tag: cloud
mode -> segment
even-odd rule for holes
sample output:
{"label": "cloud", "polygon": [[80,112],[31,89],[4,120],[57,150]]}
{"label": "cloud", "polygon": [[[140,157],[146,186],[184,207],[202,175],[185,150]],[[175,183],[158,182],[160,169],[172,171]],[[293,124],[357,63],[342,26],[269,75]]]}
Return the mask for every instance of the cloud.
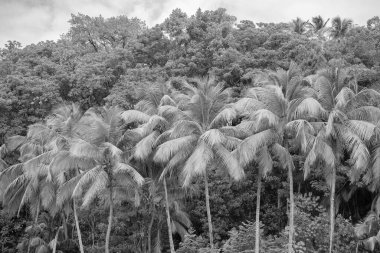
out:
{"label": "cloud", "polygon": [[180,8],[190,15],[194,14],[199,7],[203,10],[215,9],[219,7],[226,8],[229,14],[234,15],[240,20],[247,19],[257,22],[287,22],[299,16],[304,19],[309,19],[315,15],[322,15],[324,18],[338,16],[353,18],[355,23],[364,25],[366,20],[378,14],[376,13],[380,6],[380,1],[376,0],[357,1],[335,0],[306,1],[302,0],[268,0],[264,1],[254,0],[193,0],[189,1],[167,0],[0,0],[0,47],[10,40],[18,40],[24,45],[45,40],[57,40],[61,34],[68,32],[69,26],[68,22],[71,13],[81,13],[93,16],[101,15],[107,18],[112,16],[123,15],[130,17],[137,17],[145,21],[150,26],[161,22],[176,8]]}

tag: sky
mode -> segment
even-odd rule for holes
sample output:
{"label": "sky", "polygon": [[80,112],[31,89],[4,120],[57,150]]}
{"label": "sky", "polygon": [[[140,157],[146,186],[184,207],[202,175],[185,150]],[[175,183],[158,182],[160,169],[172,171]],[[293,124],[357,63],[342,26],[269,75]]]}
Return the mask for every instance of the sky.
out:
{"label": "sky", "polygon": [[208,10],[214,10],[220,7],[225,8],[229,14],[236,16],[238,20],[248,19],[257,22],[288,22],[297,17],[307,20],[314,16],[319,15],[325,18],[331,18],[339,15],[343,18],[352,18],[355,24],[365,25],[367,20],[379,14],[380,0],[262,0],[0,0],[0,48],[9,40],[19,41],[23,46],[45,40],[56,40],[69,29],[68,21],[72,13],[80,13],[95,16],[101,15],[106,18],[125,14],[129,17],[137,17],[145,21],[148,26],[152,26],[163,21],[176,8],[180,8],[189,15],[194,14],[197,9]]}

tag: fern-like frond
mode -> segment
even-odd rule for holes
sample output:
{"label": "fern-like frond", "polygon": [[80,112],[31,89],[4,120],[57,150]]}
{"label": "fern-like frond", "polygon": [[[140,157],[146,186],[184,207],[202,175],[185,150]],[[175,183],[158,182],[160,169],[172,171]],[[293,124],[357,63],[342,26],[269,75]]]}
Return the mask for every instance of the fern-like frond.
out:
{"label": "fern-like frond", "polygon": [[85,172],[81,177],[77,183],[74,189],[73,193],[73,197],[78,198],[82,196],[83,192],[83,188],[95,180],[98,174],[102,171],[103,171],[103,167],[99,165]]}
{"label": "fern-like frond", "polygon": [[134,157],[139,160],[144,160],[146,159],[152,154],[153,150],[153,146],[159,134],[157,131],[153,131],[153,132],[138,142],[135,147]]}
{"label": "fern-like frond", "polygon": [[199,135],[203,133],[202,128],[197,122],[188,120],[182,120],[175,123],[172,128],[171,138],[177,138],[189,135],[194,135],[192,134]]}
{"label": "fern-like frond", "polygon": [[194,145],[197,140],[197,136],[191,135],[187,136],[186,136],[178,138],[165,142],[159,146],[154,157],[154,161],[158,163],[164,163],[168,162],[171,157],[178,152],[183,149],[193,149]]}
{"label": "fern-like frond", "polygon": [[131,181],[135,182],[137,185],[141,186],[144,182],[144,178],[138,173],[136,169],[129,165],[125,163],[118,163],[115,167],[113,171],[114,175],[116,176],[120,174],[121,175],[126,175],[130,177]]}
{"label": "fern-like frond", "polygon": [[237,118],[237,113],[235,109],[233,108],[225,108],[217,114],[210,124],[210,128],[216,128],[227,125],[231,125],[233,120]]}
{"label": "fern-like frond", "polygon": [[147,123],[150,118],[151,117],[147,114],[141,111],[135,110],[128,110],[122,113],[121,112],[121,117],[127,125],[128,124],[133,122],[140,123]]}
{"label": "fern-like frond", "polygon": [[291,114],[291,119],[318,119],[322,118],[326,115],[326,111],[325,110],[322,106],[316,99],[312,98],[306,98],[294,109],[293,114],[292,116]]}
{"label": "fern-like frond", "polygon": [[109,178],[107,174],[104,170],[100,170],[93,181],[92,181],[90,186],[86,191],[85,196],[84,194],[83,199],[82,208],[87,208],[93,201],[98,195],[101,192],[107,189],[109,182]]}
{"label": "fern-like frond", "polygon": [[183,185],[187,187],[190,183],[193,177],[204,174],[206,171],[206,169],[209,164],[213,159],[214,155],[211,149],[205,142],[201,141],[200,141],[189,158],[187,160],[184,166],[182,173],[184,180]]}
{"label": "fern-like frond", "polygon": [[269,129],[255,134],[243,140],[237,149],[237,156],[240,164],[244,167],[246,166],[253,161],[257,156],[257,152],[262,148],[268,145],[270,145],[279,140],[279,136],[278,135],[275,131]]}
{"label": "fern-like frond", "polygon": [[217,144],[213,146],[213,150],[215,151],[215,157],[217,162],[222,165],[222,166],[234,180],[241,180],[244,176],[244,171],[242,167],[240,165],[237,159],[232,155],[230,151],[229,151],[224,147],[220,144]]}
{"label": "fern-like frond", "polygon": [[225,143],[226,140],[225,137],[219,130],[215,129],[210,129],[202,134],[199,138],[201,140],[208,144],[209,146],[213,147],[214,145],[221,144]]}

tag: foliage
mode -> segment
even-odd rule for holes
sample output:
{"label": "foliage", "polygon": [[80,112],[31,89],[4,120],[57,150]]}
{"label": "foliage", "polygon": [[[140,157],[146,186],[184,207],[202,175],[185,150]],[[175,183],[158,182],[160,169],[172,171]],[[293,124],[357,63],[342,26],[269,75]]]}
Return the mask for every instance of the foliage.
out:
{"label": "foliage", "polygon": [[[0,201],[4,207],[0,214],[0,252],[16,252],[16,244],[26,252],[29,244],[33,244],[32,249],[51,250],[57,235],[57,251],[78,252],[80,234],[86,252],[102,252],[109,247],[113,252],[166,252],[171,232],[177,252],[254,252],[255,213],[259,172],[272,172],[262,179],[260,218],[261,252],[285,252],[290,230],[286,226],[293,193],[299,193],[296,199],[294,251],[299,252],[328,251],[330,225],[334,223],[333,252],[354,252],[356,245],[373,251],[378,245],[378,212],[376,208],[380,183],[380,150],[379,138],[380,116],[380,17],[370,18],[365,26],[354,25],[349,18],[315,16],[304,20],[296,17],[288,23],[256,23],[250,20],[239,21],[224,8],[214,10],[198,10],[191,16],[176,8],[161,24],[149,28],[139,18],[91,16],[79,13],[71,16],[68,32],[58,40],[23,46],[18,41],[9,41],[0,51]],[[215,237],[214,249],[208,245],[210,237]],[[355,237],[352,223],[358,223]],[[165,185],[169,194],[165,199]]]}

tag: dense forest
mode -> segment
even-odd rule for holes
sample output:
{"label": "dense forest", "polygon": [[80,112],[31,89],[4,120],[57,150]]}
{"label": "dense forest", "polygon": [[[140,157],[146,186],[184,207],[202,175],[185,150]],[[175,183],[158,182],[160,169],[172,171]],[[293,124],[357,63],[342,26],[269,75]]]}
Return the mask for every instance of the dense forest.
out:
{"label": "dense forest", "polygon": [[9,41],[0,51],[0,252],[54,253],[63,252],[199,253],[278,252],[380,252],[380,51],[380,17],[370,18],[365,26],[356,26],[350,18],[315,16],[306,21],[296,17],[288,23],[258,23],[248,20],[239,21],[223,8],[210,11],[199,10],[191,16],[176,8],[163,23],[150,28],[141,19],[122,16],[107,18],[73,13],[69,21],[70,29],[57,40],[22,46],[18,41]]}

